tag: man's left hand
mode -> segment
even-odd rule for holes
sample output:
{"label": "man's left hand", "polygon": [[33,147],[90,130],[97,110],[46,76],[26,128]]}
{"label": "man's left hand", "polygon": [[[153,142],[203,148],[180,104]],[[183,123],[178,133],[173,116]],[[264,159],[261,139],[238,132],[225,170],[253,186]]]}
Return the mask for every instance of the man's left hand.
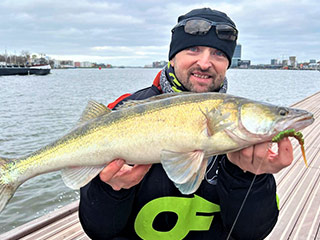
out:
{"label": "man's left hand", "polygon": [[274,153],[270,148],[272,143],[263,143],[259,144],[240,150],[236,152],[228,153],[227,156],[231,162],[239,167],[244,171],[248,171],[255,174],[273,173],[277,173],[282,169],[288,166],[292,163],[293,159],[293,150],[291,142],[288,138],[285,138],[278,143],[278,153]]}

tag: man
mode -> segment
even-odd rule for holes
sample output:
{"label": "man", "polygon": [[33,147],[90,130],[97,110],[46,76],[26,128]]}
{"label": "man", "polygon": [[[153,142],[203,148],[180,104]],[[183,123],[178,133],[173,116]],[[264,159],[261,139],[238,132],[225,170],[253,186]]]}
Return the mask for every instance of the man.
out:
{"label": "man", "polygon": [[[273,153],[269,148],[269,143],[260,144],[226,155],[216,156],[209,162],[206,175],[198,190],[193,195],[183,195],[168,178],[161,164],[127,166],[124,160],[118,159],[109,164],[101,173],[86,186],[81,189],[79,212],[79,217],[84,230],[93,239],[229,239],[263,239],[270,233],[277,220],[278,212],[275,181],[271,173],[276,173],[293,161],[292,148],[290,140],[286,139],[279,143],[278,154]],[[172,30],[172,37],[169,54],[170,63],[157,75],[151,87],[121,97],[115,102],[107,106],[112,109],[123,101],[130,99],[143,99],[163,93],[184,91],[203,92],[213,91],[218,92],[226,92],[227,86],[226,71],[229,67],[236,44],[237,30],[233,21],[224,13],[206,8],[194,10],[178,18],[178,23]]]}

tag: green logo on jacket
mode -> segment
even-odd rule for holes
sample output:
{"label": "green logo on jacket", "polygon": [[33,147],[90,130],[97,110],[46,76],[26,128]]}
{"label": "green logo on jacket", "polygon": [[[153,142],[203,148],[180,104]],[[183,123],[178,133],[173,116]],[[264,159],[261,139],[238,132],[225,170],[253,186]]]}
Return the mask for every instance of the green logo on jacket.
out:
{"label": "green logo on jacket", "polygon": [[[220,211],[220,206],[212,203],[196,195],[192,198],[178,197],[164,197],[153,200],[148,203],[141,209],[136,218],[134,226],[137,235],[143,239],[183,239],[191,231],[208,231],[214,216],[200,215],[202,213],[208,214]],[[153,224],[154,220],[159,214],[164,212],[170,212],[175,213],[178,217],[177,222],[171,230],[167,231],[158,231],[153,228]]]}

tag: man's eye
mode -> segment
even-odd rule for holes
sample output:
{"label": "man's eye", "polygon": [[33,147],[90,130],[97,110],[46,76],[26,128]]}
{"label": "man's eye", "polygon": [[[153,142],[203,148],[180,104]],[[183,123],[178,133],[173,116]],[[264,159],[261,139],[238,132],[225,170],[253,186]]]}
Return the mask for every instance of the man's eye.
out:
{"label": "man's eye", "polygon": [[218,50],[217,49],[214,53],[214,55],[221,56],[225,57],[225,55],[222,51]]}
{"label": "man's eye", "polygon": [[198,50],[198,48],[196,47],[191,47],[187,49],[190,51],[195,52],[199,51]]}

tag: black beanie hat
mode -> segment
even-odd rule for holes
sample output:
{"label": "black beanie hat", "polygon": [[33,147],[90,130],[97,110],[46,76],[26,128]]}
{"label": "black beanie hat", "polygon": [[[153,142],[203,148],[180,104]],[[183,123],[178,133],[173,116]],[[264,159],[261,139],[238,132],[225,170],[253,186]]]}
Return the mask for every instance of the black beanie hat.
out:
{"label": "black beanie hat", "polygon": [[[184,27],[178,27],[172,34],[169,53],[169,61],[179,52],[187,48],[195,46],[205,46],[215,48],[224,52],[229,60],[229,65],[230,67],[232,58],[236,45],[236,41],[232,41],[224,40],[219,39],[216,34],[215,28],[212,27],[208,33],[204,35],[192,35],[184,32]],[[178,18],[178,22],[193,17],[199,17],[207,19],[216,22],[221,22],[228,23],[235,27],[236,27],[234,23],[225,13],[215,10],[208,8],[203,8],[201,9],[195,9],[191,11],[184,15],[182,15]]]}

